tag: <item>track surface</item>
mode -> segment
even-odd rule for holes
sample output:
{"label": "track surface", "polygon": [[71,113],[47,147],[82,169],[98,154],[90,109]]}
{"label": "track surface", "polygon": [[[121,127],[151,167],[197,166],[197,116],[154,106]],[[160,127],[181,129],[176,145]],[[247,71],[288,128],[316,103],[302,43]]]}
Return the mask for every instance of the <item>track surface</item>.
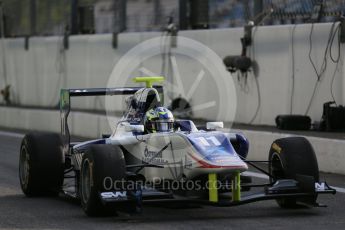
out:
{"label": "track surface", "polygon": [[[344,212],[345,202],[345,193],[320,196],[319,201],[329,206],[325,208],[303,208],[296,210],[284,210],[279,208],[274,201],[266,201],[235,207],[225,208],[207,207],[144,207],[144,213],[140,215],[129,216],[121,213],[116,217],[90,218],[85,215],[77,202],[69,200],[63,197],[55,198],[28,198],[23,195],[19,186],[18,175],[19,146],[21,139],[19,135],[8,135],[0,131],[0,229],[163,229],[278,229],[294,229],[303,228],[303,230],[312,229],[345,229],[345,216]],[[320,178],[326,178],[330,185],[345,188],[345,176],[322,174]]]}

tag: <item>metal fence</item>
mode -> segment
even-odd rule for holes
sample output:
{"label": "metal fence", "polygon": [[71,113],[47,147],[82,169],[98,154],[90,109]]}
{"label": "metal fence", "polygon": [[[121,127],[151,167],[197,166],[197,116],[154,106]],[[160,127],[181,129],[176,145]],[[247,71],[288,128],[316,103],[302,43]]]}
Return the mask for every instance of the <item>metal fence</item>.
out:
{"label": "metal fence", "polygon": [[59,34],[65,24],[69,23],[70,8],[69,0],[2,0],[3,6],[5,31],[5,35],[8,37],[24,36],[33,35],[46,35]]}
{"label": "metal fence", "polygon": [[212,0],[210,3],[210,22],[211,28],[241,27],[245,25],[249,20],[253,20],[263,13],[266,13],[267,17],[262,22],[262,24],[269,25],[289,24],[315,22],[332,22],[345,14],[345,0],[326,0],[322,1],[318,0],[241,0]]}
{"label": "metal fence", "polygon": [[271,7],[275,10],[272,14],[269,22],[272,24],[285,24],[296,23],[319,22],[332,22],[337,19],[341,16],[345,14],[345,0],[322,0],[324,1],[316,0],[265,0],[263,4],[267,7]]}
{"label": "metal fence", "polygon": [[30,28],[31,24],[30,17],[30,5],[28,0],[24,1],[20,0],[3,0],[2,2],[2,6],[3,18],[0,18],[1,21],[0,26],[5,25],[4,27],[4,31],[6,36],[15,36],[26,35],[30,34]]}
{"label": "metal fence", "polygon": [[[167,22],[167,17],[173,17],[175,23],[180,24],[183,29],[193,28],[189,21],[195,20],[190,18],[192,14],[191,2],[196,0],[0,0],[2,1],[4,15],[2,24],[5,24],[5,34],[7,37],[26,36],[34,36],[57,35],[62,34],[67,28],[71,34],[86,33],[109,33],[127,31],[159,31]],[[268,25],[299,23],[303,23],[310,22],[310,18],[318,15],[318,22],[328,22],[333,21],[338,17],[345,14],[345,0],[278,0],[208,0],[208,28],[217,28],[240,27],[246,24],[249,20],[253,20],[261,12],[265,12],[269,9],[273,9],[262,23]],[[189,2],[189,5],[183,10],[180,6]],[[322,2],[322,10],[318,11],[317,5]],[[181,18],[181,10],[188,12]]]}

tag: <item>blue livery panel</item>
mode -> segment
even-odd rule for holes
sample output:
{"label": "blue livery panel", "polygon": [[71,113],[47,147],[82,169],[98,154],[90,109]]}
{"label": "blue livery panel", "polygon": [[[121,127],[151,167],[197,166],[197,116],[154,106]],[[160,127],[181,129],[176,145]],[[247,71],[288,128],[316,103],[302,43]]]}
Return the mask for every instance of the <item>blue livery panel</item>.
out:
{"label": "blue livery panel", "polygon": [[217,165],[221,165],[226,166],[230,163],[234,163],[234,158],[238,160],[238,156],[235,150],[229,140],[224,134],[220,133],[193,133],[186,136],[193,146],[204,159],[213,163]]}

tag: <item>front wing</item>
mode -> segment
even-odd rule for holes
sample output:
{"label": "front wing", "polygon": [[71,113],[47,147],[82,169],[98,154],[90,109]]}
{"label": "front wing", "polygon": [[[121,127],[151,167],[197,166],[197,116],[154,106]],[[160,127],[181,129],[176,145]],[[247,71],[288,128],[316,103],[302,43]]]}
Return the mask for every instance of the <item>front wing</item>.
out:
{"label": "front wing", "polygon": [[[150,188],[142,188],[136,191],[112,191],[100,193],[100,198],[105,204],[129,201],[135,201],[140,208],[144,204],[176,203],[180,202],[184,204],[188,203],[195,204],[209,205],[222,207],[235,206],[265,200],[271,200],[283,198],[299,198],[303,204],[303,200],[307,200],[316,196],[319,194],[335,194],[336,190],[332,188],[325,182],[314,182],[312,187],[304,185],[300,186],[298,181],[290,179],[288,180],[279,180],[272,185],[264,187],[263,191],[249,194],[242,194],[238,195],[236,190],[232,189],[230,195],[229,193],[219,194],[217,190],[216,200],[214,194],[211,193],[214,191],[209,191],[209,199],[193,198],[186,196],[177,195],[172,192],[164,192]],[[304,202],[305,204],[313,206],[322,206],[317,203],[312,203]]]}

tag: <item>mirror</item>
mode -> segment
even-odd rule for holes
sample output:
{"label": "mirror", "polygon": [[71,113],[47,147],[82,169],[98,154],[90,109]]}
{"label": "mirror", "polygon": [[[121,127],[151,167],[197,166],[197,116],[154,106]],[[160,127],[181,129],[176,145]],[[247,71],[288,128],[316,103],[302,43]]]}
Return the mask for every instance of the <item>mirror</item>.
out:
{"label": "mirror", "polygon": [[214,130],[224,128],[224,123],[222,122],[207,122],[206,124],[206,128],[209,130]]}

